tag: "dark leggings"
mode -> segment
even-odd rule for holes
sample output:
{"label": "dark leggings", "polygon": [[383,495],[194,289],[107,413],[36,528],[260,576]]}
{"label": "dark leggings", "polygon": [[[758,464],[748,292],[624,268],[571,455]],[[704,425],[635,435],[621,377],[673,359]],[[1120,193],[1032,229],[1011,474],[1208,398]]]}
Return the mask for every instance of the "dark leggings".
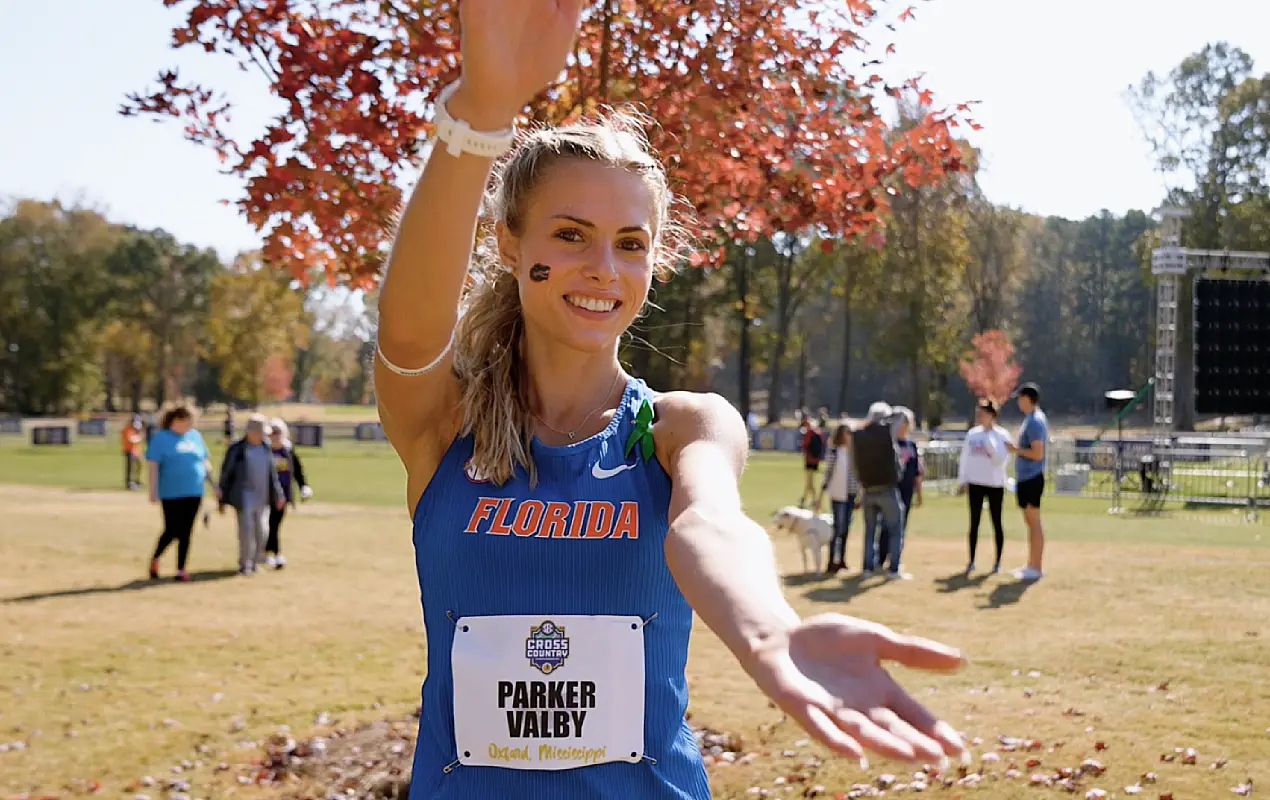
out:
{"label": "dark leggings", "polygon": [[969,548],[971,563],[975,561],[983,502],[987,499],[994,530],[996,553],[995,564],[1000,565],[1004,543],[1004,534],[1002,524],[1002,509],[1004,488],[969,484],[968,489],[970,509]]}
{"label": "dark leggings", "polygon": [[155,560],[159,559],[170,544],[175,540],[178,545],[178,570],[185,570],[189,550],[192,531],[202,500],[202,496],[165,499],[161,500],[164,520],[164,530],[158,541],[153,557]]}
{"label": "dark leggings", "polygon": [[285,505],[281,510],[275,506],[270,508],[269,523],[269,530],[265,550],[267,553],[280,554],[280,527],[286,512]]}

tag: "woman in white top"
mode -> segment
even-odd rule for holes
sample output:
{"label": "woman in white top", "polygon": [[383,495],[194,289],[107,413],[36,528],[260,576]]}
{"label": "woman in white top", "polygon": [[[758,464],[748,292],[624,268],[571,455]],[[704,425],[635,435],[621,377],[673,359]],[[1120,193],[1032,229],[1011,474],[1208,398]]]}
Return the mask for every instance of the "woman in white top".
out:
{"label": "woman in white top", "polygon": [[827,458],[825,478],[815,502],[815,512],[819,513],[825,492],[829,494],[832,506],[834,535],[832,540],[826,573],[832,575],[845,568],[845,547],[853,511],[857,504],[860,488],[852,466],[850,448],[850,436],[852,428],[848,422],[844,422],[834,432]]}
{"label": "woman in white top", "polygon": [[981,399],[976,410],[977,425],[969,430],[963,445],[959,466],[960,493],[968,490],[970,507],[969,562],[965,572],[974,572],[979,529],[984,499],[988,501],[995,536],[996,554],[992,574],[999,572],[1004,540],[1002,521],[1002,506],[1009,452],[1006,444],[1010,435],[996,423],[999,408],[989,399]]}

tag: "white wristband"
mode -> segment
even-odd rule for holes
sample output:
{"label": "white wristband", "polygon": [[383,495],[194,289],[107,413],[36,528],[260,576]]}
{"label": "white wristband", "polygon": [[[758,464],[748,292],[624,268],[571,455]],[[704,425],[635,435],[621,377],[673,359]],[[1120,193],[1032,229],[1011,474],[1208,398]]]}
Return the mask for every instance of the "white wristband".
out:
{"label": "white wristband", "polygon": [[474,131],[466,121],[453,119],[445,106],[460,86],[460,81],[456,81],[443,89],[435,104],[435,121],[438,140],[447,144],[446,153],[454,158],[465,152],[491,159],[496,159],[512,148],[515,137],[515,124],[505,130],[490,133]]}
{"label": "white wristband", "polygon": [[433,361],[421,368],[413,369],[402,368],[390,361],[384,354],[376,336],[376,352],[378,357],[387,368],[394,373],[406,377],[413,377],[428,373],[439,365],[452,348],[454,341],[455,333],[453,329],[450,338],[446,345]]}

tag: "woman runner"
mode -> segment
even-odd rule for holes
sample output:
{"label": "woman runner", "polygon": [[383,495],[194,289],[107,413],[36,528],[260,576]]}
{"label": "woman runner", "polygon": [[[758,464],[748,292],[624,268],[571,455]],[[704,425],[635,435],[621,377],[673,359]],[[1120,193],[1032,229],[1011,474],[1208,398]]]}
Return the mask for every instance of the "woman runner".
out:
{"label": "woman runner", "polygon": [[920,668],[952,670],[962,661],[956,650],[837,613],[801,620],[784,599],[768,535],[742,513],[737,483],[747,455],[747,431],[737,412],[718,395],[656,392],[623,372],[617,357],[619,338],[644,306],[653,276],[663,276],[682,255],[665,173],[630,119],[617,115],[589,124],[527,132],[497,169],[487,211],[497,224],[488,246],[473,254],[474,231],[495,160],[513,148],[513,122],[528,101],[561,72],[578,26],[582,0],[466,0],[460,5],[463,74],[436,102],[439,137],[401,220],[380,298],[376,390],[384,430],[405,466],[429,659],[411,785],[411,800],[446,798],[706,798],[710,794],[701,755],[687,722],[685,666],[694,609],[728,646],[762,691],[832,750],[861,759],[866,748],[900,760],[932,760],[966,751],[958,735],[906,693],[879,664],[884,658]]}

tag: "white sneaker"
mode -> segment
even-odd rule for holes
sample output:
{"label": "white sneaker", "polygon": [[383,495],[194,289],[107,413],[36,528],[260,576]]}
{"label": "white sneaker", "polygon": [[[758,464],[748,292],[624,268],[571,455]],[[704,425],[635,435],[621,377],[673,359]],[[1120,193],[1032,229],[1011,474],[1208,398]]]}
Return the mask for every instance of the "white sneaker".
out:
{"label": "white sneaker", "polygon": [[906,572],[888,572],[886,574],[886,580],[913,580],[913,574]]}
{"label": "white sneaker", "polygon": [[1044,577],[1044,573],[1029,566],[1014,570],[1012,573],[1016,579],[1026,581],[1037,581]]}
{"label": "white sneaker", "polygon": [[276,566],[279,560],[273,555],[271,554],[266,557],[266,565],[271,568]]}

